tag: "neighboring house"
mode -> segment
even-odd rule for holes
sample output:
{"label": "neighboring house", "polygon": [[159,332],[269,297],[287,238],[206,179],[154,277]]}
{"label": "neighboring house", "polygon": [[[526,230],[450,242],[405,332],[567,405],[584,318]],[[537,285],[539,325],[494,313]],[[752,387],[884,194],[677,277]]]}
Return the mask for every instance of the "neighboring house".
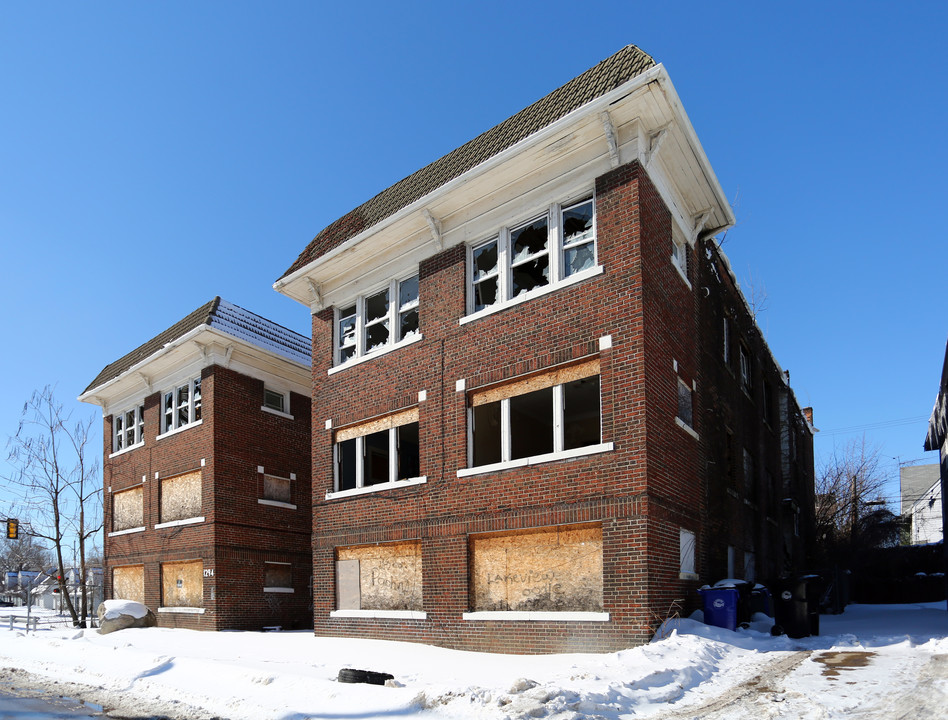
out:
{"label": "neighboring house", "polygon": [[217,297],[164,332],[102,370],[79,399],[102,406],[104,418],[104,452],[105,596],[142,601],[156,612],[161,626],[203,629],[259,629],[267,626],[308,627],[311,622],[310,358],[310,340]]}
{"label": "neighboring house", "polygon": [[943,537],[943,520],[939,464],[924,465],[903,467],[900,471],[901,489],[901,516],[909,521],[911,544],[925,544],[939,542]]}
{"label": "neighboring house", "polygon": [[[924,446],[925,451],[939,451],[941,512],[942,518],[942,539],[948,534],[948,512],[946,512],[946,500],[945,487],[948,482],[948,344],[946,344],[945,357],[938,392],[930,419]],[[945,560],[945,568],[948,572],[948,543],[943,543],[943,549]]]}
{"label": "neighboring house", "polygon": [[[33,605],[40,607],[61,612],[66,612],[66,605],[62,596],[57,578],[57,571],[53,569],[45,572],[37,580],[32,590]],[[103,599],[103,569],[98,567],[92,567],[87,570],[86,584],[87,602],[87,610],[89,617],[94,618],[96,614],[96,609]],[[81,612],[81,586],[78,568],[71,568],[66,570],[66,585],[77,614]]]}
{"label": "neighboring house", "polygon": [[804,538],[812,534],[813,499],[812,417],[801,411],[713,237],[734,224],[734,216],[665,69],[631,45],[499,125],[378,194],[319,233],[274,287],[312,310],[314,623],[316,634],[411,640],[467,649],[518,652],[605,651],[647,641],[681,598],[687,613],[697,605],[699,585],[729,576],[765,581],[806,570]]}

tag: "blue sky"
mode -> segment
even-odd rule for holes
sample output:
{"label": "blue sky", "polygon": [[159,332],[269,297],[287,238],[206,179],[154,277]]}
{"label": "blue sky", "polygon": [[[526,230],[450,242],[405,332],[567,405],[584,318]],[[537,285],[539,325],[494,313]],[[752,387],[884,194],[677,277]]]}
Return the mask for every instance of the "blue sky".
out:
{"label": "blue sky", "polygon": [[815,407],[818,459],[856,437],[876,444],[893,478],[900,461],[937,461],[921,449],[948,339],[945,287],[944,215],[948,151],[942,128],[948,111],[948,59],[943,38],[948,6],[935,3],[550,2],[322,3],[311,2],[7,3],[0,10],[0,324],[6,350],[1,356],[0,439],[15,433],[21,408],[33,389],[54,383],[58,397],[79,414],[99,411],[73,400],[102,368],[217,295],[308,335],[309,310],[274,292],[271,286],[321,228],[384,188],[506,118],[631,42],[665,65],[738,219],[723,245],[741,282],[765,288],[768,301],[759,323],[801,403]]}

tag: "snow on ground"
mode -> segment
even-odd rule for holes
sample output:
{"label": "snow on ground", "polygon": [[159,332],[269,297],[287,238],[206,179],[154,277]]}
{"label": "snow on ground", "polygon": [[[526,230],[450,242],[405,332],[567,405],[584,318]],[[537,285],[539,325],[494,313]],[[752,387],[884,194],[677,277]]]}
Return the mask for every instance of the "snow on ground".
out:
{"label": "snow on ground", "polygon": [[[948,705],[948,614],[943,603],[920,605],[884,606],[853,605],[842,615],[821,617],[821,636],[797,640],[770,636],[767,616],[757,616],[749,629],[732,632],[685,618],[667,623],[649,645],[609,654],[568,654],[548,656],[489,655],[408,643],[316,637],[309,633],[202,632],[156,628],[128,629],[108,634],[40,624],[39,632],[27,632],[20,621],[10,631],[6,615],[22,615],[23,608],[0,608],[0,677],[18,688],[54,689],[126,714],[131,712],[193,718],[300,720],[308,718],[390,718],[394,716],[488,720],[543,717],[558,720],[643,718],[728,720],[743,718],[945,718]],[[396,679],[387,686],[339,683],[335,680],[341,667],[390,672]]]}

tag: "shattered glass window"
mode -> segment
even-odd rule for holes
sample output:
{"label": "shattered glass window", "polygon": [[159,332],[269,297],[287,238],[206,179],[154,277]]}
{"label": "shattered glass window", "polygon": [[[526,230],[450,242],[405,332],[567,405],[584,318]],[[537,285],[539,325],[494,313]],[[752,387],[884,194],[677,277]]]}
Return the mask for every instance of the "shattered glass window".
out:
{"label": "shattered glass window", "polygon": [[474,296],[473,303],[475,312],[498,302],[499,298],[498,240],[495,239],[474,249],[472,253],[473,267],[473,286]]}
{"label": "shattered glass window", "polygon": [[567,277],[574,274],[594,267],[596,260],[594,217],[592,199],[562,210],[562,219],[564,259],[564,276]]}
{"label": "shattered glass window", "polygon": [[512,298],[536,288],[549,284],[549,259],[548,248],[549,238],[548,217],[544,217],[512,231],[510,236],[511,256]]}
{"label": "shattered glass window", "polygon": [[401,340],[417,335],[419,327],[419,280],[417,275],[399,283],[399,326],[398,339]]}
{"label": "shattered glass window", "polygon": [[678,384],[678,406],[677,417],[689,427],[693,427],[693,398],[692,389],[679,379]]}
{"label": "shattered glass window", "polygon": [[389,290],[387,289],[365,298],[365,341],[364,345],[366,354],[387,344],[390,336],[389,303]]}
{"label": "shattered glass window", "polygon": [[338,329],[339,355],[339,361],[343,362],[355,356],[356,352],[356,305],[351,305],[340,310],[339,314]]}

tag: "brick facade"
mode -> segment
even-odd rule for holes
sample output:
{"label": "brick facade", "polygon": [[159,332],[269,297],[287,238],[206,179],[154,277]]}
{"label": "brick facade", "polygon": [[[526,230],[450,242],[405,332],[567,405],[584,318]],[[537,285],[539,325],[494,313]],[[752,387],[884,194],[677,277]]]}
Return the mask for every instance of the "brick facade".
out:
{"label": "brick facade", "polygon": [[[728,545],[758,554],[759,579],[773,579],[783,567],[779,540],[786,518],[720,489],[720,412],[732,417],[738,443],[753,444],[775,480],[812,487],[812,447],[802,426],[794,426],[801,458],[784,473],[779,439],[763,425],[757,402],[734,390],[734,377],[712,361],[715,313],[725,306],[738,318],[733,337],[744,332],[764,375],[799,414],[732,283],[708,281],[710,261],[702,244],[687,247],[687,281],[671,262],[674,220],[641,163],[633,161],[595,179],[597,255],[603,274],[464,323],[467,255],[464,244],[447,248],[419,264],[422,341],[331,374],[335,309],[326,308],[313,314],[313,500],[314,622],[316,633],[416,641],[467,649],[525,653],[615,650],[647,641],[676,600],[683,599],[685,613],[696,607],[698,584],[722,577],[721,558]],[[477,390],[543,374],[590,357],[599,363],[602,443],[612,443],[610,451],[462,476],[457,471],[468,466],[469,400]],[[601,528],[602,609],[608,617],[560,619],[543,614],[526,619],[483,618],[472,612],[471,538],[483,534],[513,534],[527,530],[591,525]],[[344,497],[334,496],[334,433],[343,428],[408,407],[418,407],[422,484]],[[423,560],[423,615],[365,613],[359,617],[337,612],[336,559],[339,548],[406,541],[420,540]],[[680,529],[695,533],[698,545],[696,576],[680,574]],[[693,432],[677,423],[679,379],[695,389]],[[793,563],[802,563],[796,543],[792,545]],[[783,488],[766,491],[783,498]]]}

